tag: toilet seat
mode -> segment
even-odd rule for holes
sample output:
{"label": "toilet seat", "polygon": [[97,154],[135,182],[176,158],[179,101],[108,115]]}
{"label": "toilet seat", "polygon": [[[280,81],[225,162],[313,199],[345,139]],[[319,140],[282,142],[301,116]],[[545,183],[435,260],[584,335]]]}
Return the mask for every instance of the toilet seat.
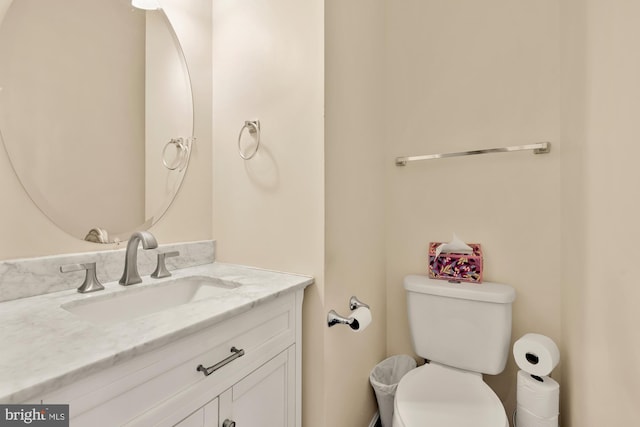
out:
{"label": "toilet seat", "polygon": [[432,363],[422,366],[409,372],[401,379],[396,391],[394,406],[394,422],[393,427],[508,427],[508,420],[503,406],[500,400],[490,387],[483,380],[480,374],[469,372]]}

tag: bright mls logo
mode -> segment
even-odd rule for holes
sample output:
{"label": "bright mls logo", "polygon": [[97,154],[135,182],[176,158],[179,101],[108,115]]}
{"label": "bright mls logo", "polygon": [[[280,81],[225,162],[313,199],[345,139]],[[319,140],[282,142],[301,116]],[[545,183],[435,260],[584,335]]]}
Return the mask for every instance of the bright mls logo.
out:
{"label": "bright mls logo", "polygon": [[50,427],[69,427],[69,405],[62,405],[58,404],[54,405],[26,405],[0,405],[0,426],[27,426]]}

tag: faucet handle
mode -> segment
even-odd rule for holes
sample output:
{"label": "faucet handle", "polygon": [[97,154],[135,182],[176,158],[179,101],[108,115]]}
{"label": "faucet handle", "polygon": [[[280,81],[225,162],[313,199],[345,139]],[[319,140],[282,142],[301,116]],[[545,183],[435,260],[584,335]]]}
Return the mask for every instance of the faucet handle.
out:
{"label": "faucet handle", "polygon": [[95,261],[90,263],[78,264],[69,264],[60,266],[60,272],[65,273],[86,270],[85,278],[81,286],[77,288],[77,291],[81,293],[87,293],[97,291],[104,289],[104,287],[98,280],[96,274],[96,265]]}
{"label": "faucet handle", "polygon": [[180,251],[173,251],[169,252],[157,253],[157,266],[155,270],[151,275],[151,277],[156,278],[162,278],[171,276],[171,274],[166,267],[165,262],[165,258],[168,257],[178,256]]}

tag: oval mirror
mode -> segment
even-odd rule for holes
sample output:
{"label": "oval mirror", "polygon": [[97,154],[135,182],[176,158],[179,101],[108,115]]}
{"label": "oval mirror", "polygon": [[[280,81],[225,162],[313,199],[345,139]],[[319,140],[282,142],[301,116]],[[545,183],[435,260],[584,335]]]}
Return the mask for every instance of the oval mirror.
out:
{"label": "oval mirror", "polygon": [[23,187],[41,211],[63,230],[81,239],[104,243],[127,239],[133,230],[148,228],[162,216],[179,190],[189,161],[193,127],[193,106],[190,80],[184,56],[175,34],[163,10],[144,10],[133,7],[128,0],[5,0],[0,6],[0,15],[5,12],[0,28],[0,135],[12,165]]}

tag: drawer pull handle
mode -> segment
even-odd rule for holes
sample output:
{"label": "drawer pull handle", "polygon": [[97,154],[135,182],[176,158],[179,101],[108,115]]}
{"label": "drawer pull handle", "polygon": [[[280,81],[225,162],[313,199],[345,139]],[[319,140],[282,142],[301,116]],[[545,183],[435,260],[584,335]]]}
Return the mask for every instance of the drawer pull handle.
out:
{"label": "drawer pull handle", "polygon": [[223,423],[223,427],[235,427],[236,425],[236,423],[232,420],[226,419]]}
{"label": "drawer pull handle", "polygon": [[232,347],[230,350],[233,354],[221,361],[209,367],[205,367],[201,364],[197,366],[197,371],[201,371],[206,376],[208,376],[219,369],[240,357],[242,357],[246,352],[242,349],[237,349],[236,347]]}

